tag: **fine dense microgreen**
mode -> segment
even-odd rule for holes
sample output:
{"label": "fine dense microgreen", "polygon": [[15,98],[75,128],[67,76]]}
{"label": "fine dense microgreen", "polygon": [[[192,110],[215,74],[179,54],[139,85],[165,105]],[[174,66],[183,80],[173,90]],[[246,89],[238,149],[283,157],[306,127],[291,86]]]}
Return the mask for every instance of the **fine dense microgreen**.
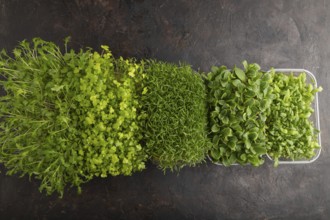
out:
{"label": "fine dense microgreen", "polygon": [[213,145],[209,155],[213,161],[221,163],[227,166],[235,163],[244,164],[251,164],[255,166],[261,165],[264,161],[262,157],[267,151],[265,132],[265,122],[270,110],[270,105],[273,99],[272,90],[270,84],[272,80],[271,75],[272,74],[261,72],[258,64],[248,64],[245,60],[243,63],[245,69],[243,70],[235,66],[231,71],[224,66],[218,67],[213,67],[211,72],[207,76],[209,114],[210,139],[211,137]]}
{"label": "fine dense microgreen", "polygon": [[145,65],[147,91],[143,100],[143,106],[145,111],[148,115],[144,128],[144,136],[148,154],[155,163],[162,169],[178,170],[184,166],[193,166],[203,161],[210,146],[206,131],[207,122],[206,95],[205,87],[201,76],[193,71],[190,66],[169,64],[164,62],[148,61]]}
{"label": "fine dense microgreen", "polygon": [[306,74],[302,73],[297,76],[292,74],[276,73],[272,70],[273,81],[272,85],[274,97],[275,97],[271,106],[271,111],[269,116],[266,121],[267,127],[267,144],[270,148],[267,153],[275,160],[275,166],[277,166],[279,159],[289,159],[293,160],[306,159],[311,159],[315,154],[315,149],[320,147],[317,140],[317,136],[318,132],[309,118],[314,111],[311,105],[314,99],[314,95],[323,89],[321,87],[317,88],[312,84],[306,83]]}
{"label": "fine dense microgreen", "polygon": [[133,172],[144,169],[145,165],[146,155],[139,142],[142,137],[140,126],[145,115],[141,110],[141,104],[138,100],[143,91],[143,80],[142,67],[133,60],[114,59],[107,46],[103,46],[102,55],[90,49],[76,53],[72,50],[62,53],[58,47],[52,43],[36,38],[31,45],[24,40],[13,52],[13,57],[8,56],[6,52],[2,51],[0,59],[0,72],[4,79],[0,82],[7,93],[1,97],[0,108],[1,124],[0,141],[1,145],[0,162],[5,164],[9,174],[29,175],[41,180],[40,190],[45,190],[49,195],[56,190],[62,197],[65,185],[77,186],[80,192],[80,185],[96,176],[118,175],[120,174],[129,175]]}

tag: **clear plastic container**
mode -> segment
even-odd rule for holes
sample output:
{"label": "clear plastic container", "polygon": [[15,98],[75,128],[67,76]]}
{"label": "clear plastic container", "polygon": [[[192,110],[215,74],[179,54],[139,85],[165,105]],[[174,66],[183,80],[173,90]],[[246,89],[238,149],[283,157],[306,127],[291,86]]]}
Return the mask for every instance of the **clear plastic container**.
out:
{"label": "clear plastic container", "polygon": [[[313,73],[307,70],[303,69],[272,69],[276,72],[274,73],[278,72],[290,74],[293,73],[294,75],[298,75],[302,73],[306,73],[306,83],[310,84],[314,84],[316,88],[317,86],[317,82],[316,78]],[[278,164],[306,164],[311,163],[317,160],[319,157],[321,153],[321,132],[319,132],[317,137],[320,148],[315,150],[315,156],[309,160],[299,160],[281,159],[280,157]],[[315,96],[314,100],[312,104],[314,108],[314,111],[310,118],[313,122],[316,129],[320,131],[320,125],[319,110],[318,97],[318,93],[316,93]],[[215,162],[213,162],[209,155],[207,155],[208,159],[214,164],[222,166],[225,166],[221,163]],[[267,158],[272,161],[275,161],[267,154],[266,153]],[[233,163],[235,164],[230,164],[233,165],[241,165],[237,163]]]}
{"label": "clear plastic container", "polygon": [[[309,71],[304,69],[274,69],[275,73],[278,72],[290,74],[293,73],[294,75],[298,75],[302,73],[306,73],[306,83],[310,84],[314,84],[316,88],[317,86],[317,81],[315,75]],[[309,160],[293,160],[295,161],[288,159],[279,159],[279,164],[306,164],[311,163],[317,160],[319,157],[321,153],[321,132],[319,132],[317,137],[320,148],[315,150],[315,156]],[[315,98],[312,104],[314,108],[314,111],[310,118],[313,122],[316,129],[320,131],[320,123],[319,110],[318,97],[318,93],[315,93]],[[266,154],[268,158],[272,161],[274,160],[267,154]]]}

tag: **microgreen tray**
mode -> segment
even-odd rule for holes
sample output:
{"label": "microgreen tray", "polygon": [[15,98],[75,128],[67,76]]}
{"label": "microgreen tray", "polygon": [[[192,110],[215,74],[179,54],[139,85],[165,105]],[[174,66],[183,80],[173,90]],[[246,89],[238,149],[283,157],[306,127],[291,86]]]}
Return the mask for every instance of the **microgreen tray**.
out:
{"label": "microgreen tray", "polygon": [[[317,81],[315,75],[311,72],[307,70],[303,69],[300,69],[284,68],[282,69],[273,69],[275,73],[283,73],[290,74],[292,73],[297,76],[298,75],[302,73],[306,73],[306,83],[309,83],[314,84],[315,88],[317,88]],[[320,147],[320,148],[316,149],[315,152],[315,156],[309,160],[305,159],[297,160],[292,160],[288,159],[280,158],[278,164],[306,164],[311,163],[317,160],[319,157],[321,153],[321,132],[319,132],[317,136],[318,143]],[[319,110],[318,97],[318,93],[315,93],[315,98],[312,104],[314,109],[314,111],[310,118],[313,122],[316,129],[320,131],[320,121]],[[223,166],[223,163],[213,162],[209,155],[207,155],[208,159],[214,164]],[[274,161],[267,153],[266,156],[269,160]],[[233,163],[235,164],[230,164],[233,165],[241,165],[237,163]],[[266,155],[261,155],[261,157],[265,156]]]}
{"label": "microgreen tray", "polygon": [[[304,69],[293,69],[290,68],[286,69],[274,69],[275,73],[278,72],[290,74],[293,73],[294,75],[298,75],[302,73],[306,73],[306,83],[310,83],[315,85],[316,88],[317,86],[317,81],[315,75],[309,71]],[[280,157],[278,165],[279,164],[306,164],[311,163],[317,160],[319,157],[321,153],[321,147],[322,149],[321,142],[321,132],[319,132],[317,138],[320,148],[316,149],[315,154],[315,156],[309,160],[305,160],[303,159],[299,160],[281,159]],[[320,121],[319,112],[318,97],[318,93],[316,93],[315,96],[314,102],[312,103],[314,110],[313,114],[309,117],[313,122],[316,129],[320,131]],[[266,154],[268,158],[272,161],[274,160],[267,154]]]}

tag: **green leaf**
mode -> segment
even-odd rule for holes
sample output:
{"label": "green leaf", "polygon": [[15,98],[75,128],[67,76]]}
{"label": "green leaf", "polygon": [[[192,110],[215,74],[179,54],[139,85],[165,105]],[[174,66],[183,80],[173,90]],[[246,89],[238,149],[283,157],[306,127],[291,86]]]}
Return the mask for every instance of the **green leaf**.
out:
{"label": "green leaf", "polygon": [[220,140],[220,136],[219,135],[215,135],[212,140],[212,142],[214,146],[218,146]]}
{"label": "green leaf", "polygon": [[211,129],[213,133],[215,133],[219,132],[220,128],[219,125],[215,124],[214,124]]}
{"label": "green leaf", "polygon": [[236,79],[237,80],[233,80],[232,83],[235,87],[238,87],[242,84],[240,80]]}
{"label": "green leaf", "polygon": [[251,108],[250,110],[249,105],[246,110],[247,117],[248,115],[249,117],[252,113]]}
{"label": "green leaf", "polygon": [[225,138],[229,137],[233,135],[232,132],[232,130],[228,127],[227,127],[223,129],[222,128],[221,135],[224,139]]}
{"label": "green leaf", "polygon": [[232,129],[236,131],[241,132],[243,131],[243,129],[239,123],[234,123],[236,124],[232,124],[231,127]]}
{"label": "green leaf", "polygon": [[210,154],[212,158],[213,159],[217,161],[220,159],[221,155],[220,150],[216,148],[216,149],[213,148],[210,153]]}
{"label": "green leaf", "polygon": [[251,165],[255,166],[259,166],[263,164],[264,160],[259,158],[260,157],[253,155],[255,156],[248,157],[248,161],[252,164]]}
{"label": "green leaf", "polygon": [[225,69],[225,70],[222,71],[223,78],[225,81],[229,81],[230,80],[231,72],[230,71]]}
{"label": "green leaf", "polygon": [[228,160],[228,164],[230,164],[230,165],[235,163],[237,159],[235,154],[231,154]]}
{"label": "green leaf", "polygon": [[211,72],[216,73],[218,72],[219,68],[215,66],[212,66],[211,68]]}
{"label": "green leaf", "polygon": [[256,141],[258,138],[258,133],[256,132],[251,132],[248,134],[248,138],[251,140]]}
{"label": "green leaf", "polygon": [[249,140],[250,139],[245,139],[244,141],[245,147],[246,149],[250,149],[251,148],[251,144]]}
{"label": "green leaf", "polygon": [[248,64],[246,60],[245,59],[242,63],[244,67],[245,71],[249,70],[248,69]]}
{"label": "green leaf", "polygon": [[235,66],[234,71],[236,75],[241,81],[245,82],[246,80],[246,76],[243,70],[240,69],[236,67]]}
{"label": "green leaf", "polygon": [[228,145],[231,150],[234,151],[236,150],[236,142],[231,140],[229,142],[228,140]]}
{"label": "green leaf", "polygon": [[247,154],[242,154],[241,153],[240,158],[243,162],[245,162],[247,158],[246,155]]}
{"label": "green leaf", "polygon": [[261,147],[261,146],[256,145],[254,146],[253,147],[253,148],[256,153],[256,154],[261,155],[266,154],[267,153],[267,149],[265,147]]}
{"label": "green leaf", "polygon": [[51,89],[51,90],[57,92],[63,89],[64,87],[64,85],[56,85],[52,88]]}

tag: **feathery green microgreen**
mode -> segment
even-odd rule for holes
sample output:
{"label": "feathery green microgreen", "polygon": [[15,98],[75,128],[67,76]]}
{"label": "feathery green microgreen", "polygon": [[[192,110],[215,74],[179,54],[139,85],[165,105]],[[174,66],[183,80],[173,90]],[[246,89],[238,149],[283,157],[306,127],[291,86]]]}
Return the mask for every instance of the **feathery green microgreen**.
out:
{"label": "feathery green microgreen", "polygon": [[204,84],[201,76],[193,71],[190,66],[184,65],[177,65],[156,61],[148,61],[145,65],[145,69],[147,77],[146,81],[147,91],[143,101],[143,107],[148,116],[145,123],[144,130],[144,138],[146,145],[147,151],[152,160],[162,169],[178,170],[184,166],[193,166],[203,161],[210,146],[206,133],[207,118],[206,101],[206,93]]}

